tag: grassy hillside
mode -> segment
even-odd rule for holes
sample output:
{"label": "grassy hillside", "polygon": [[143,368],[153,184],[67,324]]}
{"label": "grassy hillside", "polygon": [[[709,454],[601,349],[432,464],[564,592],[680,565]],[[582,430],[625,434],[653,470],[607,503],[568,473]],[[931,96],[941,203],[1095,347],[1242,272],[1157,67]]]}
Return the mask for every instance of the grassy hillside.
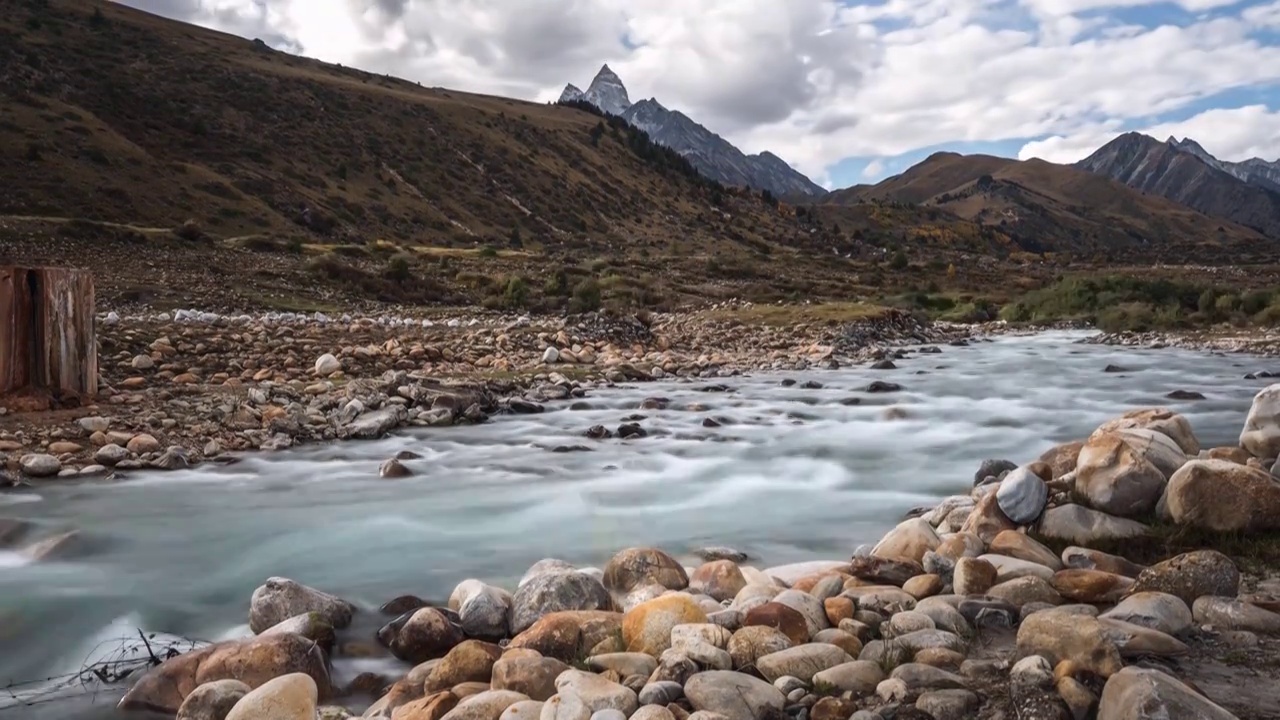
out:
{"label": "grassy hillside", "polygon": [[1229,251],[1231,262],[1247,262],[1274,256],[1273,244],[1251,229],[1208,216],[1164,198],[1143,193],[1105,177],[1036,159],[1023,161],[987,156],[937,153],[903,173],[873,186],[862,186],[831,194],[827,202],[849,206],[868,202],[913,204],[945,210],[960,218],[998,229],[1021,249],[1033,252],[1064,252],[1116,262],[1143,260],[1151,262],[1224,262],[1223,251]]}

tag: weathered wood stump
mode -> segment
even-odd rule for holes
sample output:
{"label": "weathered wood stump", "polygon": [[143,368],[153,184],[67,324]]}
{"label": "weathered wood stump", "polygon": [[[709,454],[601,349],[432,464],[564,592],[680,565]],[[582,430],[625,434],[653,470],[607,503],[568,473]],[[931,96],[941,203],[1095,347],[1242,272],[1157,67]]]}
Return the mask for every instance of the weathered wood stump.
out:
{"label": "weathered wood stump", "polygon": [[46,408],[50,399],[62,402],[96,396],[98,374],[94,308],[94,289],[92,275],[86,271],[67,268],[35,268],[0,266],[0,396],[44,397]]}

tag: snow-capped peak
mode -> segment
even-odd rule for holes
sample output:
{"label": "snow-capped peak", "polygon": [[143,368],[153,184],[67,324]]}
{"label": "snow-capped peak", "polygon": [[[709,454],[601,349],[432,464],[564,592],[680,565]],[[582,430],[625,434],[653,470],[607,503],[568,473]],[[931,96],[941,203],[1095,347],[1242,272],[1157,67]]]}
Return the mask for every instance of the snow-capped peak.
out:
{"label": "snow-capped peak", "polygon": [[571,83],[566,85],[559,99],[560,102],[570,102],[583,99],[584,93],[577,87]]}
{"label": "snow-capped peak", "polygon": [[582,97],[604,112],[613,115],[622,115],[631,105],[627,91],[620,78],[605,63],[595,77]]}

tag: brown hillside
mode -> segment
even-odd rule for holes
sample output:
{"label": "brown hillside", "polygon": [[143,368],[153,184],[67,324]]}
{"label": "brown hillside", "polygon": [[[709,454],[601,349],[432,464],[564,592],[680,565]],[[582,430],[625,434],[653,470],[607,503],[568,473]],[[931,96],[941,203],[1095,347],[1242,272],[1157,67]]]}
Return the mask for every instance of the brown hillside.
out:
{"label": "brown hillside", "polygon": [[981,155],[966,156],[939,152],[901,174],[873,186],[833,194],[832,200],[845,205],[871,201],[909,203],[947,210],[962,218],[997,227],[1024,249],[1085,253],[1123,260],[1144,259],[1163,261],[1201,258],[1221,263],[1223,248],[1238,253],[1234,261],[1271,253],[1270,246],[1256,231],[1211,217],[1161,197],[1146,195],[1109,178],[1039,160],[1020,161]]}
{"label": "brown hillside", "polygon": [[587,111],[433,88],[281,53],[256,42],[161,18],[103,0],[21,0],[0,18],[0,167],[0,260],[93,267],[105,302],[328,310],[362,300],[410,304],[473,303],[554,310],[591,305],[596,292],[608,304],[664,308],[681,302],[740,297],[762,300],[860,297],[918,283],[912,274],[883,273],[889,247],[944,264],[952,249],[979,250],[954,238],[976,236],[976,226],[948,215],[940,224],[915,211],[821,213],[799,217],[794,207],[767,203],[756,194],[720,190],[690,172],[686,162]]}

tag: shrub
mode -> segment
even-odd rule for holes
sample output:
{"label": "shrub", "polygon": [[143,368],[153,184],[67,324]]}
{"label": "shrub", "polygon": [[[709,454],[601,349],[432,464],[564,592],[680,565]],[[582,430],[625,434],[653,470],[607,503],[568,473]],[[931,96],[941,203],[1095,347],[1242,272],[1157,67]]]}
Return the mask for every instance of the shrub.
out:
{"label": "shrub", "polygon": [[1129,331],[1142,332],[1152,329],[1155,323],[1155,310],[1153,306],[1147,303],[1126,303],[1105,309],[1098,315],[1097,324],[1100,329],[1106,332],[1114,332]]}
{"label": "shrub", "polygon": [[174,235],[179,238],[191,242],[198,242],[205,239],[205,235],[199,225],[193,220],[186,220],[183,224],[173,231]]}
{"label": "shrub", "polygon": [[571,309],[575,312],[587,312],[599,309],[602,301],[600,286],[596,280],[589,278],[582,281],[574,287],[571,303]]}
{"label": "shrub", "polygon": [[1217,296],[1216,291],[1212,288],[1208,288],[1200,295],[1197,305],[1198,311],[1207,315],[1211,315],[1216,312]]}
{"label": "shrub", "polygon": [[528,302],[529,289],[525,280],[518,276],[513,276],[508,281],[505,288],[503,296],[503,305],[510,309],[522,308],[526,306]]}
{"label": "shrub", "polygon": [[908,258],[902,250],[898,250],[893,256],[889,264],[889,269],[901,271],[907,268],[909,264]]}
{"label": "shrub", "polygon": [[478,252],[479,257],[484,258],[494,258],[498,256],[498,250],[491,245],[484,245]]}
{"label": "shrub", "polygon": [[408,259],[402,255],[397,255],[389,258],[384,274],[387,279],[397,283],[403,283],[412,278],[412,271]]}
{"label": "shrub", "polygon": [[1215,311],[1221,314],[1228,315],[1237,312],[1240,308],[1241,300],[1239,296],[1235,294],[1225,294],[1216,298],[1215,305]]}

